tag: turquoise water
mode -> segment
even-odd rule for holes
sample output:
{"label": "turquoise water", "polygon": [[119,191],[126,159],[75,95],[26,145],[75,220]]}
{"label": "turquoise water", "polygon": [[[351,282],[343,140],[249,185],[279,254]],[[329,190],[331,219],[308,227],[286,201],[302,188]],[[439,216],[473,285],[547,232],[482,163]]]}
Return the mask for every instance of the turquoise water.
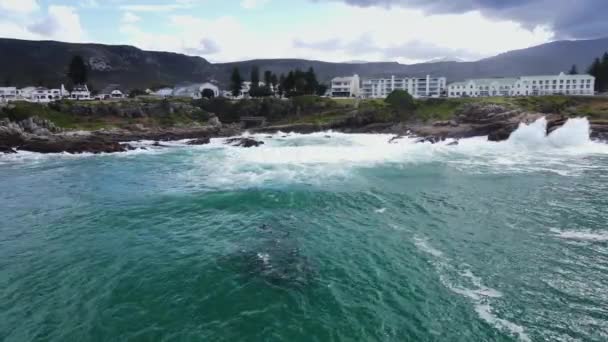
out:
{"label": "turquoise water", "polygon": [[257,136],[267,143],[257,150],[229,147],[214,139],[211,145],[192,147],[176,141],[171,148],[155,148],[114,155],[86,156],[20,154],[0,157],[0,341],[519,341],[604,341],[608,339],[608,145],[588,142],[586,121],[578,120],[549,137],[542,135],[543,121],[520,129],[509,142],[491,143],[482,138],[464,140],[459,146],[416,144],[408,138],[388,145],[389,136],[336,134]]}

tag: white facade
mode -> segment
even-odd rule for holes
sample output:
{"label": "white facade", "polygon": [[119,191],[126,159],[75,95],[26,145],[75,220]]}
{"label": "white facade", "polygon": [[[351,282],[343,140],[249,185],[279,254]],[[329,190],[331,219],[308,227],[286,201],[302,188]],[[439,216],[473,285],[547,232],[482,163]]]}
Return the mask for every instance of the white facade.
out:
{"label": "white facade", "polygon": [[347,98],[354,97],[359,97],[361,94],[360,83],[360,79],[358,75],[355,75],[351,77],[337,77],[331,80],[330,96],[335,97],[343,97]]}
{"label": "white facade", "polygon": [[539,76],[524,76],[516,78],[472,79],[462,82],[451,83],[448,87],[448,97],[474,97],[497,96],[534,96],[557,95],[575,95],[594,96],[595,77],[588,75],[568,75],[561,72],[559,75]]}
{"label": "white facade", "polygon": [[440,97],[445,93],[447,81],[445,77],[433,77],[429,75],[423,78],[398,78],[394,76],[390,78],[369,79],[363,80],[361,89],[362,91],[362,96],[366,98],[386,98],[389,94],[395,90],[405,90],[415,98],[436,97]]}
{"label": "white facade", "polygon": [[42,87],[28,87],[21,90],[20,98],[24,100],[29,102],[42,103],[48,103],[57,100],[61,99],[62,96],[61,89],[50,89]]}
{"label": "white facade", "polygon": [[125,97],[123,93],[119,90],[114,90],[110,93],[110,97],[114,99],[121,99]]}
{"label": "white facade", "polygon": [[20,95],[20,91],[15,87],[0,87],[0,102],[5,102],[14,101],[18,99]]}
{"label": "white facade", "polygon": [[75,86],[72,91],[69,98],[73,100],[91,100],[91,94],[89,90],[88,89],[87,85],[78,85],[80,86]]}

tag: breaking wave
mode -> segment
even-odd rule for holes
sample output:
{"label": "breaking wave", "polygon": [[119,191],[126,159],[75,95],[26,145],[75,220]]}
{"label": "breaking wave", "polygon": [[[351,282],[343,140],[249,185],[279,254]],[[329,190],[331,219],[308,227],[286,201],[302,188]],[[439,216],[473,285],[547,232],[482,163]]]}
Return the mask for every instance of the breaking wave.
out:
{"label": "breaking wave", "polygon": [[[591,141],[589,137],[589,122],[585,119],[571,119],[564,126],[546,136],[547,121],[543,118],[529,125],[522,124],[509,140],[501,142],[489,142],[486,136],[459,140],[448,140],[437,144],[421,143],[414,137],[404,137],[389,144],[394,135],[380,134],[348,134],[333,132],[321,132],[310,134],[283,133],[246,135],[264,142],[261,147],[248,149],[226,145],[226,139],[212,139],[211,144],[200,146],[188,146],[186,141],[162,142],[160,147],[149,141],[131,143],[138,149],[124,153],[114,154],[109,158],[144,158],[156,155],[170,156],[176,154],[182,154],[192,166],[183,168],[184,162],[176,172],[177,177],[213,187],[238,188],[264,185],[268,183],[290,183],[315,184],[331,179],[341,180],[351,177],[356,170],[387,164],[408,167],[429,163],[443,163],[462,171],[473,173],[506,173],[550,172],[565,176],[576,175],[585,170],[597,167],[586,156],[597,154],[608,155],[608,145]],[[0,156],[0,164],[12,164],[16,162],[37,162],[58,158],[91,158],[91,154],[75,155],[43,155],[25,152],[20,152],[14,155]]]}

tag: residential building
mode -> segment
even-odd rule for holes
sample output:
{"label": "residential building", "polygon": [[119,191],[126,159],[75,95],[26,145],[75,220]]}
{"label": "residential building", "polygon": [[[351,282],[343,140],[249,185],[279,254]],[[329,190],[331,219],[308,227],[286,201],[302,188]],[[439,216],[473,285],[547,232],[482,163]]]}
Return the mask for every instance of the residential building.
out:
{"label": "residential building", "polygon": [[112,99],[121,99],[125,97],[123,93],[120,89],[120,85],[118,84],[111,84],[102,89],[102,90],[96,97],[95,95],[95,99],[103,100]]}
{"label": "residential building", "polygon": [[30,102],[42,103],[46,103],[61,99],[61,89],[50,89],[43,87],[26,87],[21,90],[20,95],[21,99]]}
{"label": "residential building", "polygon": [[69,98],[73,100],[91,100],[91,94],[86,84],[84,85],[78,85],[74,87],[71,93]]}
{"label": "residential building", "polygon": [[407,78],[391,76],[391,78],[385,78],[367,79],[363,80],[361,90],[362,96],[366,98],[386,98],[389,94],[395,90],[404,90],[416,98],[439,97],[445,94],[447,81],[445,77],[432,77],[430,74],[425,77],[419,78]]}
{"label": "residential building", "polygon": [[13,101],[17,100],[20,94],[19,90],[15,87],[0,87],[0,102],[6,102]]}
{"label": "residential building", "polygon": [[515,78],[470,79],[463,82],[459,82],[453,83],[448,86],[448,97],[474,97],[497,96],[533,96],[556,95],[575,95],[590,96],[594,95],[595,76],[587,75],[568,75],[561,72],[559,75],[523,76]]}
{"label": "residential building", "polygon": [[211,90],[215,97],[219,97],[220,93],[220,89],[215,85],[206,81],[205,83],[184,83],[176,86],[173,91],[172,96],[179,97],[189,97],[195,99],[200,99],[202,96],[202,92],[206,89]]}
{"label": "residential building", "polygon": [[350,77],[339,77],[333,78],[331,82],[330,93],[331,97],[344,97],[342,98],[358,97],[361,95],[360,82],[360,77],[357,75]]}

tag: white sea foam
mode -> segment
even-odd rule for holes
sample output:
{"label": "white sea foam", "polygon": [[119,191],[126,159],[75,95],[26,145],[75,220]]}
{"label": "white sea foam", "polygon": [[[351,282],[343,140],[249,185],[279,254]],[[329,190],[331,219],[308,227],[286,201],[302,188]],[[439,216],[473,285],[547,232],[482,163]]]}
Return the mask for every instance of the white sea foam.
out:
{"label": "white sea foam", "polygon": [[[460,140],[458,146],[450,146],[448,141],[436,144],[420,143],[414,137],[406,137],[389,144],[392,135],[380,134],[346,134],[334,132],[322,132],[306,135],[294,133],[256,134],[245,134],[264,142],[262,146],[249,149],[226,145],[226,139],[212,139],[210,144],[201,146],[188,146],[186,140],[160,143],[170,148],[154,146],[154,141],[144,141],[129,143],[140,149],[114,155],[118,158],[187,152],[183,155],[194,168],[177,170],[175,176],[179,179],[188,179],[191,183],[206,184],[212,187],[239,188],[281,183],[324,184],[329,179],[342,180],[353,176],[354,170],[382,165],[396,165],[400,167],[408,167],[434,162],[444,163],[464,172],[475,173],[522,173],[549,172],[565,176],[575,176],[588,169],[598,167],[587,156],[596,154],[608,155],[608,145],[589,141],[589,124],[586,119],[573,119],[550,135],[546,137],[546,120],[542,119],[529,125],[522,124],[509,140],[497,143],[488,141],[485,136]],[[73,155],[57,154],[43,155],[20,152],[15,155],[0,156],[0,164],[35,161],[58,158],[78,158],[91,157],[91,154]]]}
{"label": "white sea foam", "polygon": [[603,242],[608,241],[608,231],[598,232],[594,232],[590,230],[567,230],[551,229],[551,232],[557,236],[563,239],[574,240]]}
{"label": "white sea foam", "polygon": [[[503,297],[503,294],[497,290],[484,285],[481,278],[477,276],[469,269],[462,271],[458,271],[450,264],[450,260],[442,252],[430,245],[427,239],[415,237],[413,242],[419,250],[434,257],[433,264],[437,270],[440,279],[443,285],[453,292],[464,297],[469,299],[473,303],[475,311],[481,319],[498,330],[507,332],[519,338],[519,340],[527,342],[531,340],[523,327],[512,322],[498,317],[494,312],[493,314],[492,301]],[[456,273],[460,276],[457,283],[449,279],[449,273]]]}
{"label": "white sea foam", "polygon": [[378,208],[380,209],[376,209],[374,212],[378,214],[382,214],[386,212],[387,209],[385,208]]}
{"label": "white sea foam", "polygon": [[415,245],[422,251],[431,255],[438,258],[443,257],[443,253],[440,251],[434,248],[430,245],[426,239],[424,239],[416,237],[414,240]]}

